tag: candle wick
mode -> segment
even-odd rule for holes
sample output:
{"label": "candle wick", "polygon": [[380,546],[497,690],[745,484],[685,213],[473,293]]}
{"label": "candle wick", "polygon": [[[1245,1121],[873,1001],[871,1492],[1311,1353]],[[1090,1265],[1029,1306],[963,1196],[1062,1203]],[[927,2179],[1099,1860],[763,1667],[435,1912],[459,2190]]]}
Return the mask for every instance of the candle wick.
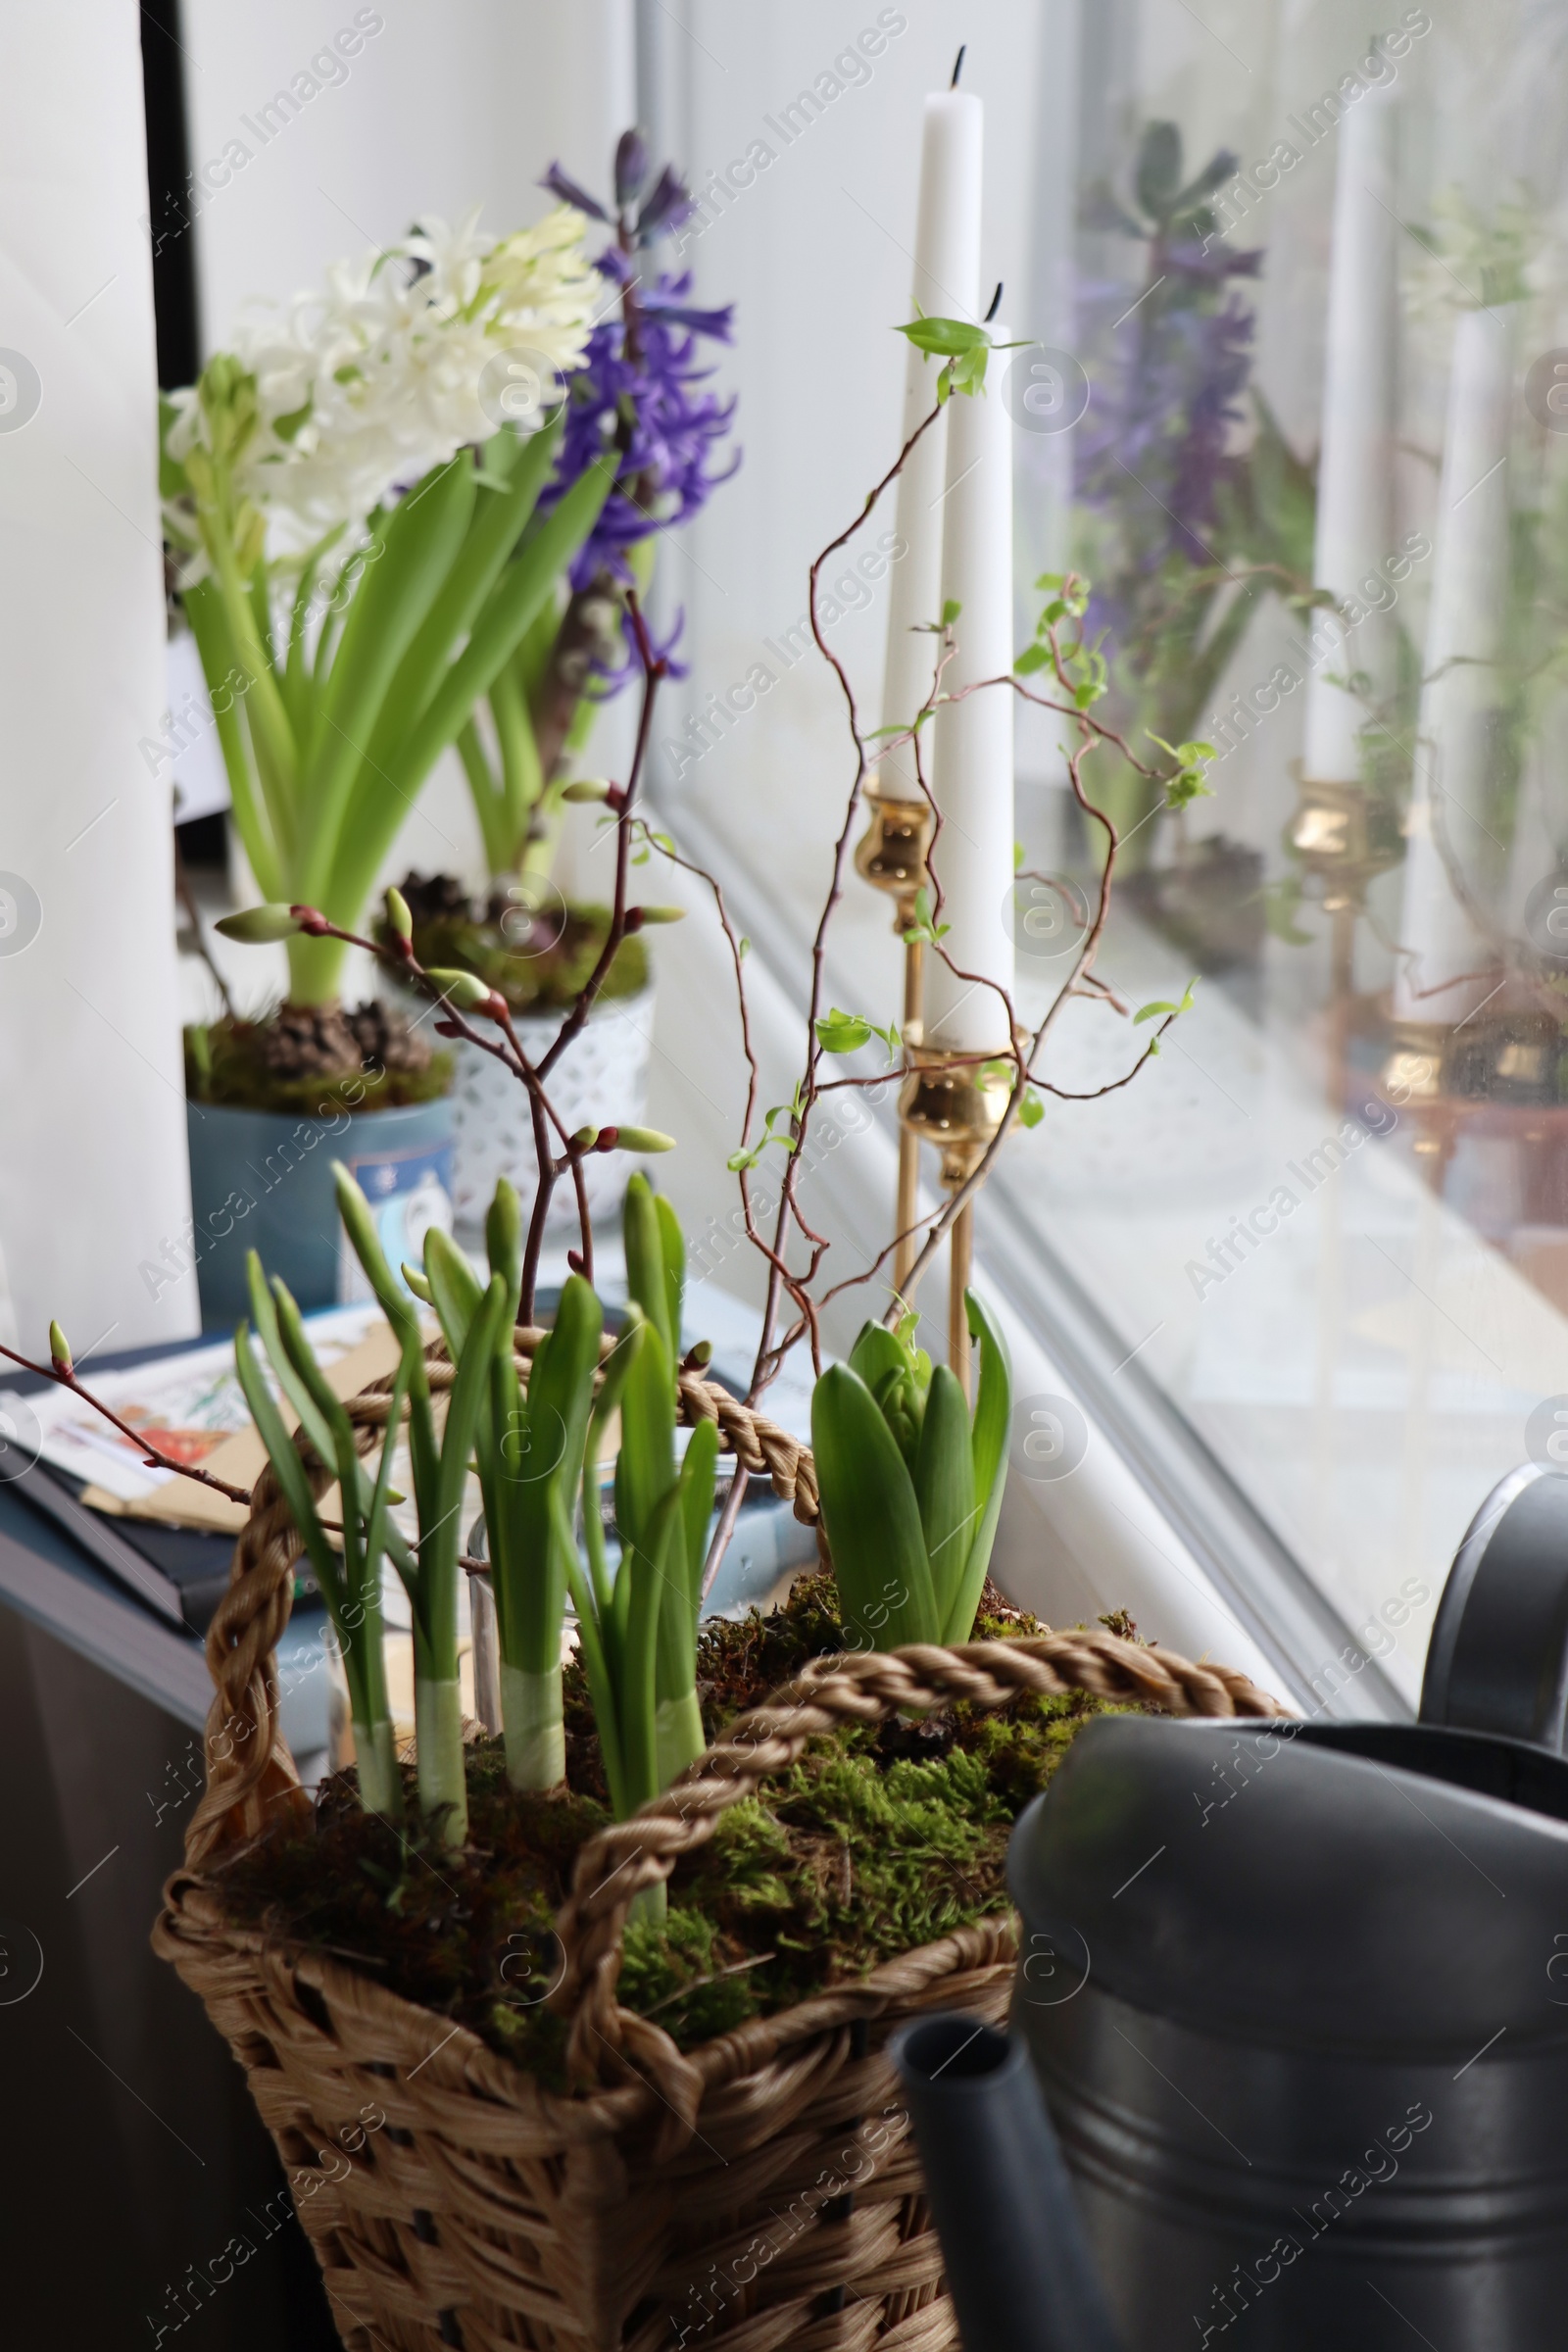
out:
{"label": "candle wick", "polygon": [[962,44],[958,49],[949,88],[956,88],[958,83],[966,54],[966,44]]}
{"label": "candle wick", "polygon": [[985,316],[986,323],[991,323],[996,318],[1001,304],[1004,288],[1001,280],[997,285],[989,308]]}

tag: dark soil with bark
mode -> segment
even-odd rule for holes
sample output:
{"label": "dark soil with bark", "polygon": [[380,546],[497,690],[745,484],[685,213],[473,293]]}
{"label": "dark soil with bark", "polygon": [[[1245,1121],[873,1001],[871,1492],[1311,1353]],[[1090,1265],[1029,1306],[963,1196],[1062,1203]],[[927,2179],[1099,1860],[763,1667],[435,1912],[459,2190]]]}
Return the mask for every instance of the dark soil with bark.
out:
{"label": "dark soil with bark", "polygon": [[427,1025],[414,1026],[405,1012],[376,999],[351,1008],[335,1003],[314,1006],[282,1005],[257,1021],[227,1018],[184,1031],[186,1093],[195,1102],[305,1116],[398,1106],[438,1099],[449,1091],[453,1067],[451,1054],[434,1048]]}

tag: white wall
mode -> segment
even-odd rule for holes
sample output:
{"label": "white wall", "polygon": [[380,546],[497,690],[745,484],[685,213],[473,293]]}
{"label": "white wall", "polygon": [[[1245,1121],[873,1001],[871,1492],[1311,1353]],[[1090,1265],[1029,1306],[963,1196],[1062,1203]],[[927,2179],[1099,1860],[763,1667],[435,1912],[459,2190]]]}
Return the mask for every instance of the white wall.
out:
{"label": "white wall", "polygon": [[164,602],[156,480],[156,376],[137,8],[131,0],[60,0],[48,10],[11,11],[0,103],[0,196],[7,224],[0,264],[2,340],[35,368],[42,396],[31,419],[0,434],[0,866],[23,877],[41,906],[41,929],[23,947],[27,924],[0,939],[0,1225],[22,1341],[46,1351],[49,1315],[60,1315],[77,1352],[185,1335],[195,1305],[176,1288],[156,1304],[136,1268],[188,1214],[183,1098],[173,968],[170,794],[137,755],[163,705]]}
{"label": "white wall", "polygon": [[[575,0],[569,9],[516,0],[382,0],[371,8],[338,0],[188,0],[183,10],[193,170],[205,175],[196,236],[204,353],[220,347],[237,310],[255,298],[282,300],[321,282],[328,265],[403,234],[421,214],[455,220],[476,204],[497,234],[537,218],[553,201],[536,183],[553,159],[593,192],[607,191],[613,142],[636,115],[632,0]],[[449,755],[422,793],[380,879],[397,880],[409,869],[458,872],[476,885],[485,877],[479,836],[458,760]],[[334,37],[345,29],[364,44],[345,62]]]}

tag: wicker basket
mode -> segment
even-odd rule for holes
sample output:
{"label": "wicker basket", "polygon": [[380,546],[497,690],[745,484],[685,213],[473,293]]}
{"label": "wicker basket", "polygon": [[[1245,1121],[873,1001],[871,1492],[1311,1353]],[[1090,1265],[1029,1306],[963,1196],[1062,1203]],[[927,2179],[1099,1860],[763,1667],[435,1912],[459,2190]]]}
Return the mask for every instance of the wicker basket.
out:
{"label": "wicker basket", "polygon": [[[207,1729],[208,1782],[154,1936],[228,2040],[281,2156],[345,2344],[355,2351],[653,2352],[687,2343],[724,2352],[942,2352],[958,2341],[913,2147],[883,2046],[895,2025],[926,2006],[961,2007],[992,2021],[1005,2015],[1015,1947],[1010,1922],[991,1920],[886,1962],[864,1979],[680,2053],[659,2026],[616,2003],[621,1932],[632,1897],[709,1837],[719,1815],[833,1726],[961,1699],[998,1707],[1018,1691],[1087,1690],[1197,1716],[1270,1715],[1282,1710],[1244,1676],[1094,1633],[818,1659],[633,1820],[609,1827],[582,1850],[558,1927],[562,1969],[552,2002],[567,2020],[572,2096],[551,2092],[468,2033],[320,1953],[287,1945],[231,1920],[207,1869],[283,1805],[309,1807],[279,1731],[272,1652],[287,1618],[298,1536],[266,1471],[207,1644],[217,1693]],[[717,1419],[725,1446],[814,1521],[817,1498],[808,1451],[712,1385],[682,1375],[682,1417]],[[350,1406],[368,1443],[388,1411],[385,1391],[369,1390]],[[434,1349],[432,1384],[451,1383],[451,1365]]]}

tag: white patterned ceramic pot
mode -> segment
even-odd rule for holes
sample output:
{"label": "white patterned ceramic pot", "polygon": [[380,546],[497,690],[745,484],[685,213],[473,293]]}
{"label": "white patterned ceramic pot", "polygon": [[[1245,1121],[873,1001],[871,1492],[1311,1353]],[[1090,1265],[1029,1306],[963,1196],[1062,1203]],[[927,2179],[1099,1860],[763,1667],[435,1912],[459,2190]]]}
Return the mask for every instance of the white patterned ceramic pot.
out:
{"label": "white patterned ceramic pot", "polygon": [[[455,1042],[453,1206],[460,1229],[481,1228],[499,1177],[507,1176],[527,1205],[538,1182],[528,1093],[496,1057],[464,1041]],[[651,985],[637,995],[601,1004],[551,1074],[549,1094],[566,1131],[642,1122],[647,1099],[655,993]],[[584,1169],[590,1211],[596,1220],[615,1212],[626,1182],[627,1162],[617,1154],[590,1155]],[[540,1059],[559,1034],[564,1011],[516,1017],[517,1036],[530,1060]],[[576,1226],[575,1187],[563,1181],[553,1197],[547,1229],[554,1236]]]}

